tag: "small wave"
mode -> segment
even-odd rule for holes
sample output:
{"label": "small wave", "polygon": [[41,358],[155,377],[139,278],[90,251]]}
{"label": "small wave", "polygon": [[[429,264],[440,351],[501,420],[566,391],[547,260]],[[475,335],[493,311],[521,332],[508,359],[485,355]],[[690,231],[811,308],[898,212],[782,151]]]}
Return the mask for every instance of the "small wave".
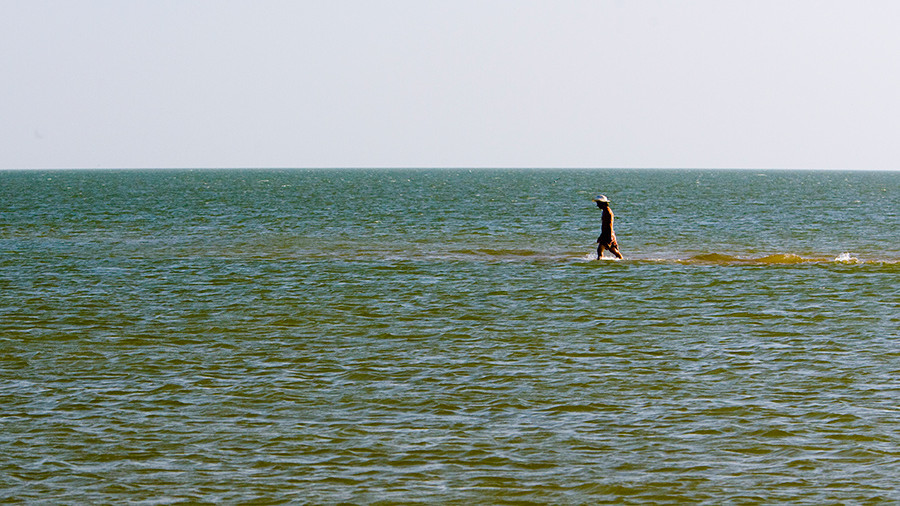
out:
{"label": "small wave", "polygon": [[834,259],[835,262],[846,263],[860,263],[859,259],[851,256],[849,252],[844,252]]}
{"label": "small wave", "polygon": [[830,259],[823,257],[805,257],[791,253],[781,253],[768,255],[760,257],[741,257],[718,253],[707,253],[693,256],[684,263],[702,263],[725,264],[761,264],[784,265],[819,262],[826,262]]}
{"label": "small wave", "polygon": [[737,257],[716,253],[709,253],[694,256],[689,260],[700,262],[722,263],[727,262],[733,262],[742,261]]}
{"label": "small wave", "polygon": [[599,260],[606,261],[620,261],[621,259],[609,256],[603,256],[598,258],[597,252],[593,252],[584,255],[580,260],[587,261],[591,261],[591,262]]}
{"label": "small wave", "polygon": [[761,259],[755,260],[760,263],[773,264],[791,264],[818,261],[815,259],[808,259],[795,254],[775,254],[759,258]]}

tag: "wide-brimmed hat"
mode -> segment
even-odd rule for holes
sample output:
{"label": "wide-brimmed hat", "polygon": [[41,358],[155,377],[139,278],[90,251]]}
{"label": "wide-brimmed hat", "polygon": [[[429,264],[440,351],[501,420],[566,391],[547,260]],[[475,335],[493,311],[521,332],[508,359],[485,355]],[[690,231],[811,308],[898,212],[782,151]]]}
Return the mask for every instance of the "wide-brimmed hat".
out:
{"label": "wide-brimmed hat", "polygon": [[597,195],[591,200],[594,202],[608,203],[611,201],[604,195]]}

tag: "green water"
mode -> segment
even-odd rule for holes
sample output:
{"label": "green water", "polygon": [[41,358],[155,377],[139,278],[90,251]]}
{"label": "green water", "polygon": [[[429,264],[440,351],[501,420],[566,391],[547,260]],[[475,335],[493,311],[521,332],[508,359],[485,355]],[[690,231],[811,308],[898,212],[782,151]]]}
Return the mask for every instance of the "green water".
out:
{"label": "green water", "polygon": [[[0,501],[30,503],[403,504],[900,503],[900,172],[598,171],[258,171],[0,172]],[[623,261],[592,260],[601,216],[589,199],[598,192],[611,197]]]}

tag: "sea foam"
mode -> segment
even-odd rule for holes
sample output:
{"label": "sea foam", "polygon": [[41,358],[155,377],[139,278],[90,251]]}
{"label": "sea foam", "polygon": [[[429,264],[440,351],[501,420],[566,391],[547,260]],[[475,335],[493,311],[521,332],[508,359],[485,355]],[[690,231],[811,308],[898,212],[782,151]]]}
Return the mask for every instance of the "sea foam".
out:
{"label": "sea foam", "polygon": [[835,262],[850,263],[858,263],[859,259],[851,256],[849,252],[842,253],[834,259]]}

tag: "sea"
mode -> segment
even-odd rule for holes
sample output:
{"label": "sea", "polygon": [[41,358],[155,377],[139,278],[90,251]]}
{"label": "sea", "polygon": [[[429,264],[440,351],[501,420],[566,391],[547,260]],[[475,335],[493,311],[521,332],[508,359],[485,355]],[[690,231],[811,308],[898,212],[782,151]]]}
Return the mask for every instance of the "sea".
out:
{"label": "sea", "polygon": [[[900,495],[900,171],[401,169],[203,170],[63,170],[0,171],[0,503],[71,504],[898,504]],[[610,198],[622,260],[595,257],[601,212],[590,200],[599,193]]]}

